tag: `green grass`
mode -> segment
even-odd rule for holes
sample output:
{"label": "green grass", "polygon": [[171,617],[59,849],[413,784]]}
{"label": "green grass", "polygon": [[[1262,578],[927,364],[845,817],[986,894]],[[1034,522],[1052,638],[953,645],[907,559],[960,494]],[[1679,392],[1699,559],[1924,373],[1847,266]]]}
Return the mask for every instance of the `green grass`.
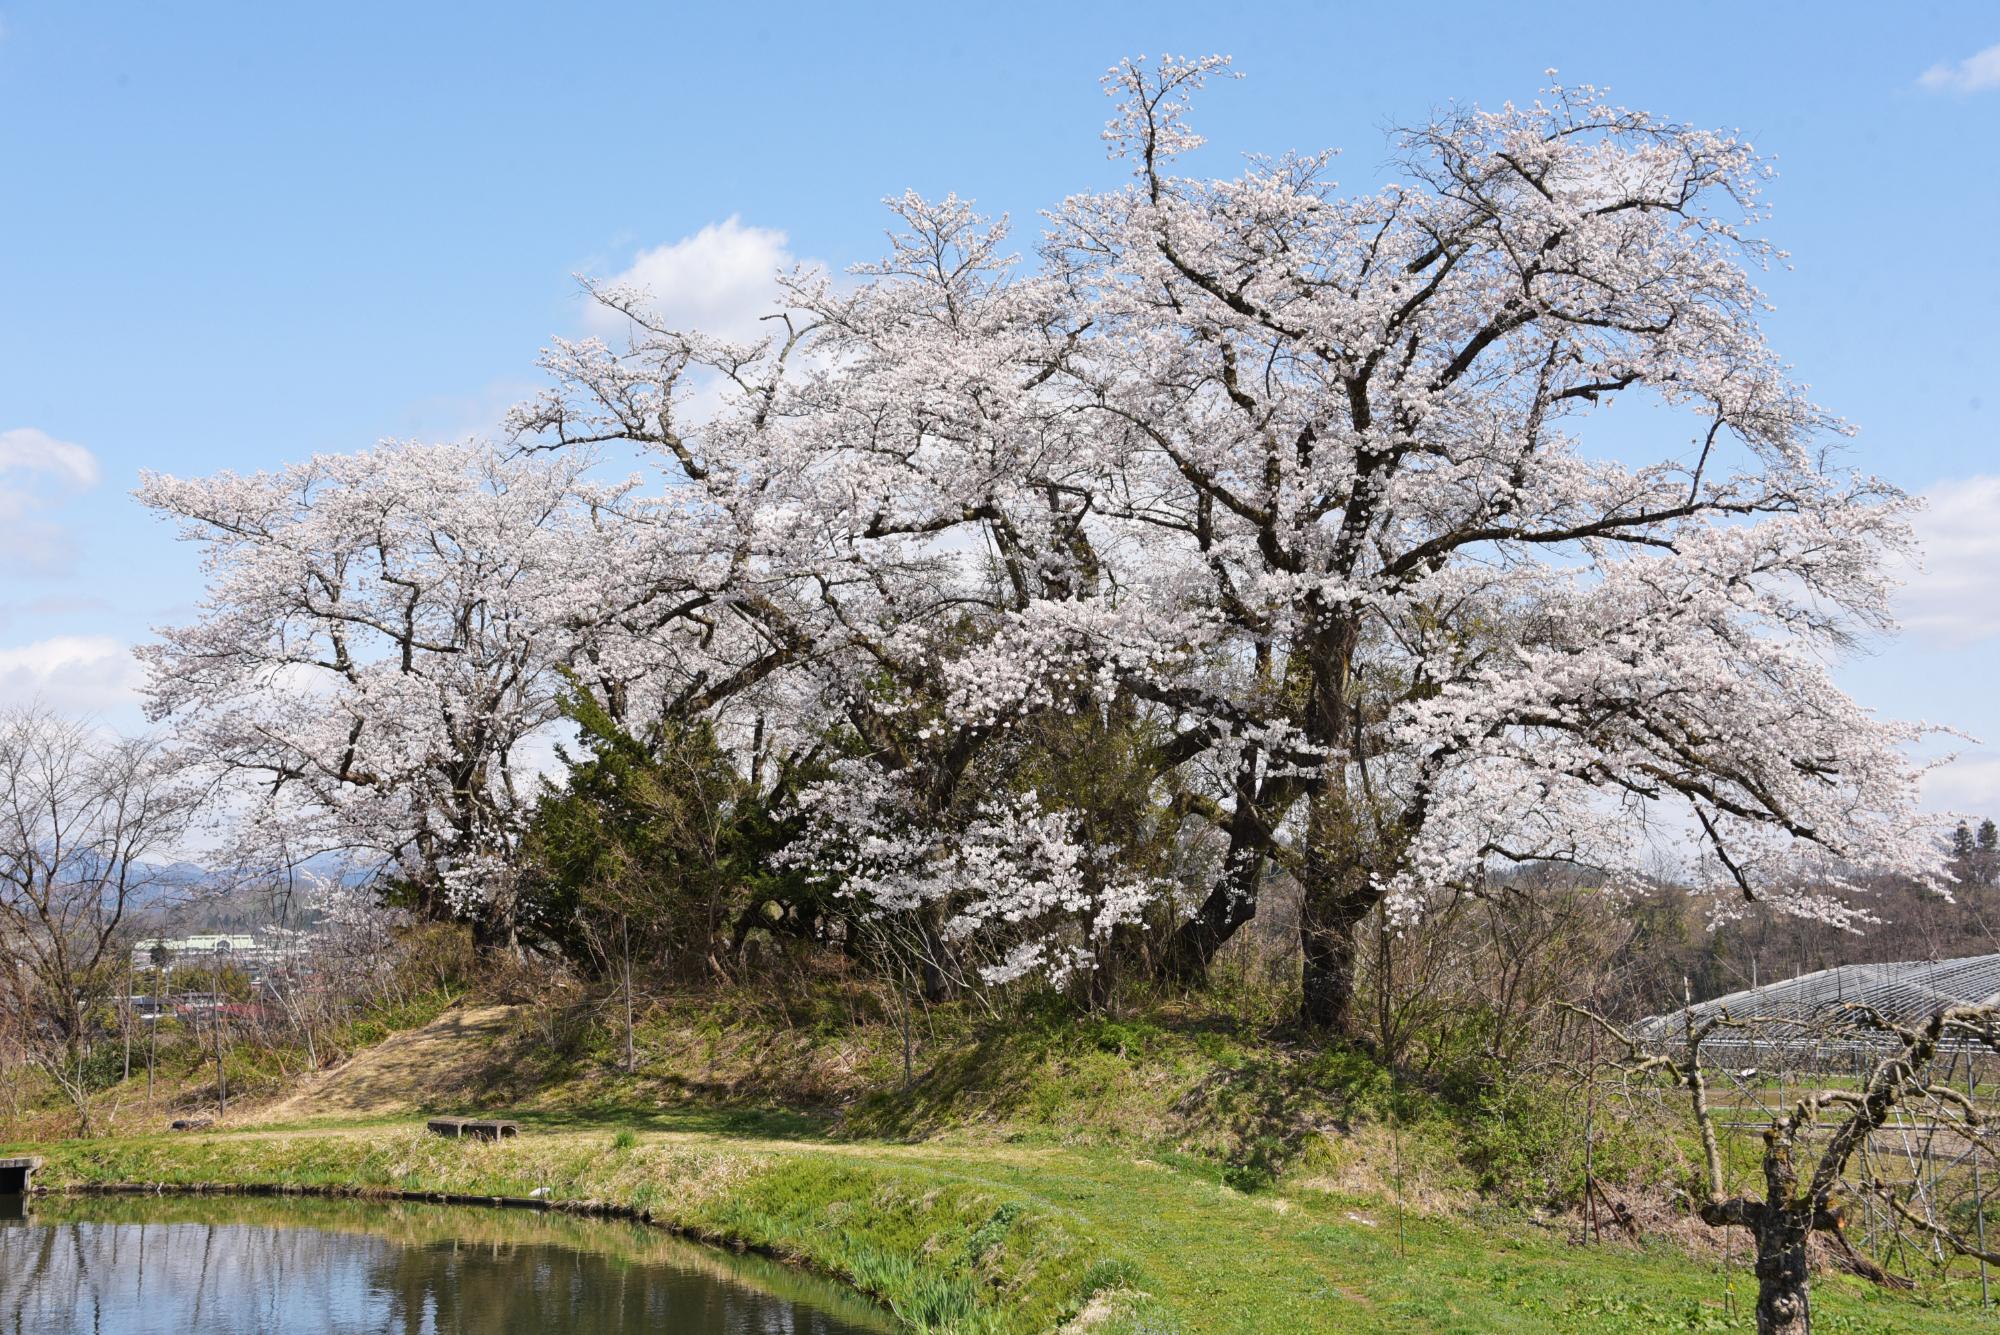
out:
{"label": "green grass", "polygon": [[[1123,1021],[1031,1009],[983,1027],[947,1013],[921,1055],[917,1084],[904,1091],[894,1031],[832,1013],[779,1016],[712,999],[657,1008],[641,1031],[639,1071],[624,1073],[618,1036],[586,1022],[567,1026],[557,1052],[538,1030],[518,1035],[503,1055],[541,1061],[518,1084],[520,1107],[482,1109],[523,1123],[522,1139],[492,1146],[424,1136],[410,1117],[319,1121],[220,1133],[64,1142],[47,1147],[46,1183],[233,1183],[511,1195],[546,1187],[556,1200],[611,1202],[697,1237],[754,1249],[834,1275],[886,1304],[909,1330],[999,1335],[1064,1329],[1118,1335],[1296,1332],[1587,1332],[1751,1330],[1754,1284],[1740,1236],[1731,1268],[1662,1239],[1579,1246],[1573,1207],[1581,1170],[1576,1098],[1559,1086],[1390,1073],[1359,1052],[1299,1041],[1243,1018],[1165,1006]],[[1817,1329],[1828,1332],[1964,1332],[1993,1329],[1964,1270],[1949,1283],[1926,1278],[1916,1296],[1883,1293],[1842,1275],[1815,1278]],[[1688,1150],[1672,1127],[1621,1125],[1597,1144],[1596,1171],[1633,1198],[1660,1197],[1688,1168]]]}
{"label": "green grass", "polygon": [[[1482,1222],[1397,1214],[1387,1202],[1332,1195],[1291,1180],[1244,1193],[1208,1160],[1162,1161],[1104,1145],[835,1142],[673,1127],[671,1114],[655,1113],[641,1130],[636,1121],[532,1129],[519,1141],[490,1145],[429,1138],[409,1125],[66,1142],[42,1148],[45,1186],[118,1181],[181,1185],[278,1182],[321,1187],[521,1195],[545,1186],[560,1200],[616,1202],[697,1237],[754,1248],[838,1276],[887,1304],[910,1330],[1001,1333],[1056,1330],[1088,1307],[1100,1332],[1585,1332],[1748,1330],[1752,1291],[1740,1253],[1734,1275],[1736,1319],[1726,1319],[1720,1270],[1663,1247],[1573,1246],[1565,1231],[1506,1214]],[[1951,1291],[1916,1297],[1885,1295],[1839,1276],[1815,1283],[1819,1329],[1829,1332],[1957,1332],[1992,1328]]]}

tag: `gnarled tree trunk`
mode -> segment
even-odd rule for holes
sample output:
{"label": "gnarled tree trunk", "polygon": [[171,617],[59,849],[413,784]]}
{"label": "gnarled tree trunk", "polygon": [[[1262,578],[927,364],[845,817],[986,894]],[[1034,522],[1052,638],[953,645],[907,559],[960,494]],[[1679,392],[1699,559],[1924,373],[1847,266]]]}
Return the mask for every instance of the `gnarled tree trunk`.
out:
{"label": "gnarled tree trunk", "polygon": [[1770,1212],[1771,1222],[1759,1230],[1756,1269],[1759,1287],[1756,1315],[1759,1335],[1804,1335],[1811,1329],[1805,1230],[1796,1226],[1792,1211]]}
{"label": "gnarled tree trunk", "polygon": [[1763,1165],[1766,1182],[1766,1200],[1754,1227],[1757,1250],[1755,1270],[1760,1287],[1756,1312],[1760,1335],[1803,1335],[1811,1329],[1806,1246],[1816,1213],[1812,1200],[1798,1200],[1798,1176],[1793,1157],[1794,1119],[1782,1118],[1766,1131]]}
{"label": "gnarled tree trunk", "polygon": [[1309,1028],[1350,1036],[1358,1036],[1355,996],[1359,948],[1358,927],[1381,898],[1381,886],[1371,877],[1367,859],[1367,845],[1345,784],[1331,776],[1325,788],[1312,796],[1303,869],[1300,928],[1302,952],[1302,1019]]}

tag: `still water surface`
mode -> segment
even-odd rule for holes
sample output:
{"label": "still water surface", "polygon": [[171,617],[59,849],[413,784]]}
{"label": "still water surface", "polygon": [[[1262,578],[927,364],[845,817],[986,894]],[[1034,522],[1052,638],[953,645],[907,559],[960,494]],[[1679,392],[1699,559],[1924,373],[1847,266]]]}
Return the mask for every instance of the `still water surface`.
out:
{"label": "still water surface", "polygon": [[843,1288],[782,1266],[696,1246],[635,1224],[502,1209],[335,1201],[149,1197],[34,1200],[25,1219],[0,1220],[0,1332],[9,1335],[594,1335],[623,1331],[665,1335],[858,1335],[892,1328],[880,1311]]}

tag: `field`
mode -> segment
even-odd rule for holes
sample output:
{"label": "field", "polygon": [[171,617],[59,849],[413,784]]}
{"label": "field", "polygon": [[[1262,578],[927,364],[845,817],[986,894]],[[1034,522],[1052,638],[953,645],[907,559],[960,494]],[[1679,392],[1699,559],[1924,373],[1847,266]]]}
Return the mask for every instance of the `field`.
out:
{"label": "field", "polygon": [[[713,1014],[657,1017],[644,1039],[649,1063],[628,1076],[584,1035],[576,1049],[551,1055],[523,1012],[455,1009],[205,1133],[141,1133],[41,1145],[43,1186],[268,1184],[338,1192],[398,1191],[523,1196],[618,1207],[696,1237],[766,1252],[847,1280],[891,1308],[910,1330],[987,1332],[1714,1331],[1750,1329],[1751,1280],[1740,1241],[1732,1256],[1694,1226],[1655,1226],[1638,1242],[1613,1231],[1590,1243],[1573,1212],[1529,1206],[1538,1169],[1529,1109],[1515,1108],[1513,1139],[1419,1091],[1399,1091],[1360,1061],[1250,1045],[1229,1032],[1131,1023],[1035,1030],[957,1048],[915,1088],[854,1101],[838,1114],[749,1096],[777,1063],[805,1090],[847,1068],[863,1083],[882,1084],[891,1055],[800,1035],[781,1060],[767,1037],[750,1046]],[[1831,1332],[1956,1332],[1990,1328],[1964,1276],[1908,1295],[1888,1294],[1841,1275],[1816,1281],[1816,1329]],[[477,1107],[522,1121],[521,1140],[494,1145],[445,1141],[421,1132],[423,1107]],[[1322,1128],[1288,1140],[1284,1127]]]}

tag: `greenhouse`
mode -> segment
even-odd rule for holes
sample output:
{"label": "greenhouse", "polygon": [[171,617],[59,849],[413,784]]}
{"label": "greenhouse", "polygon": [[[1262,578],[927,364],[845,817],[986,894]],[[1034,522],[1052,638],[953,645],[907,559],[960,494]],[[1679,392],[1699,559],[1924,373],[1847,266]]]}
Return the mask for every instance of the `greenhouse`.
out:
{"label": "greenhouse", "polygon": [[1851,1007],[1867,1007],[1894,1025],[1918,1027],[1941,1008],[1956,1005],[2000,1005],[2000,952],[1952,959],[1842,965],[1743,990],[1645,1019],[1634,1026],[1633,1035],[1646,1044],[1675,1043],[1693,1026],[1722,1015],[1730,1022],[1705,1040],[1704,1048],[1737,1051],[1748,1048],[1787,1058],[1796,1064],[1844,1064],[1863,1051],[1887,1046],[1894,1038],[1857,1020]]}

